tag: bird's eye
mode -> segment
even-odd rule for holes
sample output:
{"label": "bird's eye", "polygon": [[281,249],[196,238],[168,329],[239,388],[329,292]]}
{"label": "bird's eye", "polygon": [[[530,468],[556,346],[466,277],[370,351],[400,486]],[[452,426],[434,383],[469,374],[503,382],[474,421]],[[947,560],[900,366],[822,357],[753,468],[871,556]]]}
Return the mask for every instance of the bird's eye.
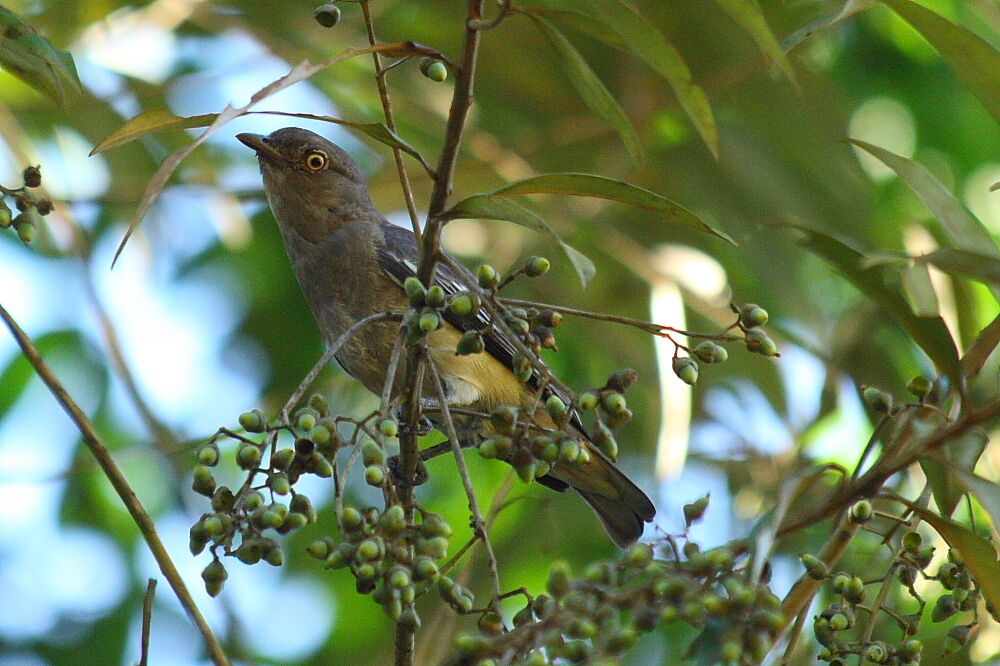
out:
{"label": "bird's eye", "polygon": [[317,172],[327,167],[329,160],[326,154],[321,151],[313,151],[306,156],[305,163],[306,166],[310,171]]}

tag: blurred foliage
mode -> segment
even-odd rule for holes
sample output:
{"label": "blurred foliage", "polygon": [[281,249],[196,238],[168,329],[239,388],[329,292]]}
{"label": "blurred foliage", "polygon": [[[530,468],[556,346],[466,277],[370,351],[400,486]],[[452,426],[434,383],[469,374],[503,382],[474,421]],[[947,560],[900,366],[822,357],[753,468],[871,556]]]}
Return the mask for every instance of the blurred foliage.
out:
{"label": "blurred foliage", "polygon": [[[817,1],[701,2],[635,0],[644,25],[678,53],[710,107],[711,121],[676,63],[662,50],[594,30],[592,8],[567,18],[564,2],[525,0],[580,53],[574,65],[557,39],[518,13],[485,33],[472,113],[455,179],[454,201],[546,172],[588,172],[632,183],[668,197],[735,240],[739,248],[612,201],[544,195],[525,203],[597,267],[586,291],[551,239],[505,222],[453,221],[446,230],[446,247],[471,264],[486,260],[503,270],[536,253],[554,260],[546,279],[516,282],[509,295],[647,320],[651,288],[666,279],[656,259],[665,244],[696,248],[722,265],[729,291],[707,297],[698,290],[701,274],[681,281],[690,329],[716,332],[730,323],[729,300],[764,304],[783,360],[731,352],[728,364],[703,369],[694,391],[694,435],[684,497],[653,473],[660,410],[655,357],[648,333],[587,319],[571,319],[560,328],[559,353],[545,352],[557,376],[577,389],[600,385],[619,367],[640,370],[629,401],[637,417],[619,433],[624,468],[648,490],[660,483],[659,520],[666,532],[678,532],[681,505],[701,495],[707,483],[730,493],[713,501],[721,526],[698,538],[712,546],[747,535],[760,515],[782,506],[789,481],[805,481],[814,504],[835,491],[830,475],[811,475],[815,462],[853,466],[880,414],[859,402],[862,386],[877,386],[900,399],[913,376],[963,373],[959,361],[996,314],[998,194],[1000,141],[995,108],[1000,13],[990,0],[851,2]],[[59,103],[4,71],[0,73],[0,131],[7,157],[0,184],[19,189],[22,168],[41,163],[43,190],[57,202],[29,248],[7,230],[0,240],[16,271],[0,270],[0,301],[17,318],[42,307],[28,331],[85,407],[155,518],[188,520],[170,549],[175,561],[186,560],[186,528],[204,508],[189,489],[196,447],[246,408],[276,412],[323,351],[259,189],[254,160],[231,136],[238,131],[300,123],[334,137],[330,124],[254,115],[231,125],[189,155],[122,255],[160,289],[179,287],[167,307],[184,320],[239,319],[213,351],[213,367],[235,367],[251,398],[230,412],[207,400],[194,419],[167,415],[149,387],[148,359],[127,355],[150,414],[120,379],[89,289],[65,285],[128,279],[106,269],[157,165],[200,133],[171,128],[86,159],[84,153],[141,112],[166,108],[178,116],[220,113],[305,59],[315,63],[368,42],[357,4],[343,3],[340,23],[328,31],[313,21],[314,2],[41,0],[6,4],[44,35],[48,67],[62,66],[62,50],[73,55],[83,86]],[[51,626],[38,633],[0,630],[0,655],[62,664],[123,663],[136,655],[147,558],[121,506],[78,443],[61,470],[31,477],[31,484],[59,487],[59,530],[91,527],[111,537],[127,577],[125,593],[98,611],[59,611]],[[389,663],[393,626],[342,574],[319,569],[304,548],[334,523],[333,506],[318,504],[318,519],[288,539],[281,576],[321,588],[334,605],[329,632],[308,655],[269,654],[247,637],[287,602],[275,595],[251,618],[225,599],[197,598],[212,611],[230,657],[252,663]],[[537,487],[515,485],[491,533],[504,578],[540,592],[553,559],[567,559],[576,571],[613,550],[582,503]],[[435,164],[452,86],[422,77],[416,57],[388,73],[399,137]],[[334,65],[292,89],[304,89],[288,111],[333,115],[358,124],[384,121],[368,56]],[[465,17],[464,3],[388,0],[371,6],[380,41],[413,40],[456,58]],[[389,149],[364,135],[338,134],[367,170],[376,206],[397,220],[405,209]],[[1000,630],[982,613],[970,644],[942,658],[951,623],[921,625],[926,663],[985,663],[1000,652]],[[38,407],[37,419],[56,419],[19,354],[5,342],[0,348],[0,419],[14,419],[19,402]],[[465,543],[467,502],[447,456],[429,462],[430,482],[419,490],[420,503],[443,515]],[[801,574],[797,554],[820,552],[832,522],[819,521],[776,543],[772,559],[779,596]],[[693,635],[689,627],[669,623],[641,640],[622,663],[679,663]],[[435,663],[446,655],[449,635],[474,628],[474,619],[429,610],[418,640],[418,663]],[[368,412],[374,400],[337,368],[328,368],[316,386],[342,411]],[[22,428],[0,430],[5,496],[22,492],[19,448],[35,446]],[[837,569],[881,574],[900,557],[858,540]],[[966,389],[968,405],[996,402],[998,360],[982,342],[981,369]],[[993,484],[957,506],[956,521],[972,519],[982,535],[997,516]],[[197,641],[162,584],[152,619],[173,640]],[[468,456],[484,505],[510,474],[507,467]],[[786,53],[795,81],[766,39],[740,12],[757,5]],[[478,555],[455,579],[485,597],[485,562]],[[888,486],[915,499],[924,478],[915,466],[890,478]],[[405,156],[419,208],[425,207],[431,183],[416,162]],[[995,482],[1000,460],[988,445],[975,472]],[[792,662],[805,663],[820,650],[807,629]],[[602,86],[621,110],[595,115],[592,108]],[[164,336],[157,357],[182,356],[183,339]],[[804,355],[822,376],[811,384],[796,373]],[[137,304],[112,312],[114,326],[146,311]],[[18,553],[18,539],[0,543],[0,563]],[[368,489],[349,490],[358,506],[375,501]],[[970,252],[911,261],[936,249]],[[48,302],[24,304],[24,294],[46,294]],[[820,599],[828,606],[836,597],[826,585]]]}

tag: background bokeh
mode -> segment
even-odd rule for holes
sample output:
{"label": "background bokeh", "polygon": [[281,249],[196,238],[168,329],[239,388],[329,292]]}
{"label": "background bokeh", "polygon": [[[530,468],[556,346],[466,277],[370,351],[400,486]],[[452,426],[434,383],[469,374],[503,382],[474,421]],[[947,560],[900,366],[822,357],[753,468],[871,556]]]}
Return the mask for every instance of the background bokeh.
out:
{"label": "background bokeh", "polygon": [[[694,535],[709,546],[743,535],[774,501],[783,480],[812,461],[853,464],[869,436],[870,417],[857,395],[862,383],[900,394],[908,379],[932,366],[878,306],[797,243],[789,222],[839,234],[866,248],[925,253],[940,240],[921,201],[883,165],[855,152],[843,139],[857,137],[923,163],[996,234],[1000,233],[1000,194],[987,191],[1000,177],[1000,135],[996,123],[921,36],[881,4],[818,31],[790,52],[800,89],[770,66],[748,35],[712,2],[644,0],[633,3],[677,46],[710,99],[721,137],[718,161],[706,149],[664,80],[638,60],[567,26],[566,32],[639,129],[645,160],[633,162],[616,134],[586,109],[556,53],[528,19],[515,16],[485,35],[475,101],[456,178],[456,197],[485,191],[511,180],[551,171],[584,171],[632,182],[671,197],[735,239],[740,247],[665,224],[641,211],[602,201],[546,196],[533,202],[563,238],[594,259],[599,273],[586,291],[553,242],[507,222],[456,221],[446,228],[446,248],[472,265],[486,260],[503,270],[534,253],[551,257],[555,267],[544,279],[515,282],[511,295],[712,332],[729,324],[728,300],[765,305],[783,357],[773,361],[732,349],[729,364],[704,368],[692,397],[663,367],[671,352],[637,329],[572,318],[558,330],[560,351],[546,356],[561,379],[577,389],[600,385],[617,368],[636,367],[641,377],[628,396],[636,417],[621,433],[622,465],[655,499],[659,513],[654,530],[680,531],[680,506],[711,491],[710,511]],[[345,2],[342,23],[329,31],[312,21],[313,1],[17,0],[5,4],[74,57],[85,90],[63,107],[0,71],[0,184],[17,187],[26,159],[41,164],[45,187],[58,204],[35,244],[25,248],[11,232],[0,233],[0,301],[29,333],[108,443],[232,658],[250,664],[385,664],[391,659],[391,623],[343,571],[325,571],[303,553],[306,543],[331,529],[331,489],[317,480],[305,490],[321,510],[320,521],[288,539],[284,568],[232,564],[225,592],[213,601],[197,576],[208,560],[187,552],[187,530],[207,504],[189,489],[196,445],[252,407],[276,411],[323,351],[262,196],[255,158],[232,137],[242,131],[266,133],[291,123],[287,118],[256,114],[233,122],[187,158],[111,271],[111,257],[158,162],[195,134],[175,129],[89,158],[92,147],[130,117],[155,107],[190,116],[237,104],[305,58],[314,62],[366,41],[358,7]],[[128,664],[138,659],[142,591],[157,569],[122,505],[8,335],[0,337],[0,664]],[[564,557],[576,568],[615,551],[582,501],[516,482],[492,532],[506,583],[541,588],[550,561]],[[383,120],[369,58],[343,62],[265,101],[260,109],[325,114],[363,123]],[[388,75],[400,135],[435,163],[452,86],[422,77],[414,60]],[[388,0],[372,5],[380,39],[418,41],[455,56],[465,9],[460,2]],[[347,147],[368,173],[375,203],[391,220],[409,224],[389,149],[333,125],[294,119]],[[199,637],[161,580],[153,616],[152,664],[204,663]],[[962,346],[996,315],[997,301],[977,282],[937,275],[941,313]],[[431,481],[417,492],[421,504],[444,514],[465,541],[466,501],[452,463],[444,456],[430,464]],[[842,3],[824,0],[760,1],[779,40],[840,11]],[[924,0],[924,4],[1000,47],[1000,12],[991,0]],[[679,663],[690,632],[676,626],[645,636],[625,664]],[[316,385],[339,411],[364,415],[377,403],[353,380],[331,366]],[[424,663],[435,663],[456,628],[471,622],[444,614],[428,618],[417,646]],[[773,563],[779,594],[798,574],[796,553],[818,549],[823,531],[783,544]],[[935,663],[986,663],[1000,651],[1000,628],[984,625],[968,651]],[[468,456],[483,505],[510,479],[509,468]],[[426,205],[430,181],[407,157],[419,208]],[[462,574],[475,591],[487,588],[479,555]],[[994,479],[998,453],[988,448],[979,473]],[[370,488],[352,488],[359,505],[378,499]],[[993,385],[973,389],[995,392],[996,364],[982,373]],[[928,651],[945,630],[929,628]]]}

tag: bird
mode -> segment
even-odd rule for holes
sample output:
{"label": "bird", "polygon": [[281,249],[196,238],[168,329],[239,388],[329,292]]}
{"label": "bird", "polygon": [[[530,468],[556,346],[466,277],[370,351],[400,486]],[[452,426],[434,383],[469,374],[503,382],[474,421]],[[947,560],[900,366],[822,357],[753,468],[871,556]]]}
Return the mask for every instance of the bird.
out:
{"label": "bird", "polygon": [[[409,304],[403,285],[407,277],[416,277],[420,254],[414,232],[389,222],[372,203],[364,175],[347,151],[313,131],[288,126],[265,136],[243,132],[235,137],[256,153],[267,199],[301,290],[327,345],[331,344],[362,318],[381,312],[405,312]],[[528,413],[536,424],[552,426],[545,408],[537,410],[536,387],[518,382],[513,371],[517,348],[499,327],[491,326],[489,314],[483,310],[461,317],[445,309],[441,326],[427,337],[427,352],[440,374],[448,405],[488,413],[500,406],[513,405]],[[613,542],[624,549],[637,541],[656,512],[648,496],[590,441],[575,412],[567,426],[575,428],[591,459],[584,465],[555,463],[537,482],[560,492],[572,487],[590,505]],[[393,347],[399,333],[399,322],[375,321],[347,339],[334,356],[347,373],[378,396],[382,393]],[[434,280],[448,295],[478,288],[471,272],[454,259],[438,264]],[[479,354],[456,355],[456,347],[464,332],[482,330],[485,350]],[[553,393],[570,402],[558,389],[548,384],[544,389],[546,396]],[[402,385],[397,377],[394,397],[398,397]],[[461,438],[476,436],[465,429]],[[477,443],[464,441],[462,447]]]}

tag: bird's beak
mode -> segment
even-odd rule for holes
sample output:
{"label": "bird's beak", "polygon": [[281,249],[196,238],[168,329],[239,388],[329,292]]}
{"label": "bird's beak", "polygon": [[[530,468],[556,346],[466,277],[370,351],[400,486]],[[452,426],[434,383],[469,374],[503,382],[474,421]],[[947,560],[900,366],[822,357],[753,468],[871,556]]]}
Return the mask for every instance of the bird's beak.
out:
{"label": "bird's beak", "polygon": [[265,141],[262,135],[250,133],[242,133],[235,136],[239,141],[256,152],[258,156],[264,156],[278,163],[286,162],[284,157]]}

